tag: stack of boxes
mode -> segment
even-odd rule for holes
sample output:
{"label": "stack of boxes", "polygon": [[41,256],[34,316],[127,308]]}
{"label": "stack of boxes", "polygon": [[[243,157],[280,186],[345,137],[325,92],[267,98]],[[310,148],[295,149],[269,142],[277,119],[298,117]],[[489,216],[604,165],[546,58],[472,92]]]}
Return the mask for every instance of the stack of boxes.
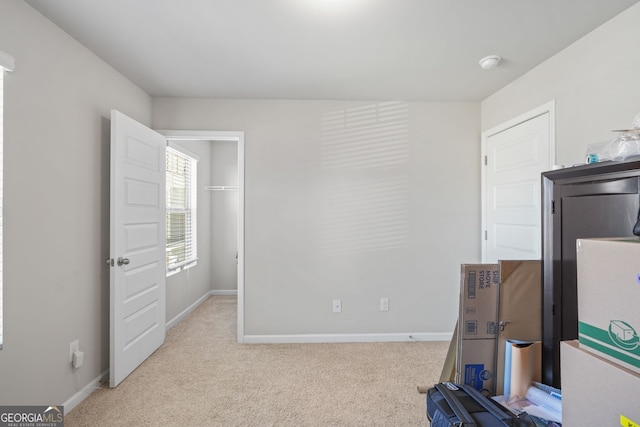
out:
{"label": "stack of boxes", "polygon": [[563,394],[563,426],[615,426],[640,427],[640,329],[640,239],[623,238],[619,239],[578,239],[577,244],[577,281],[579,341],[562,342],[561,347],[561,378]]}
{"label": "stack of boxes", "polygon": [[460,306],[457,331],[455,376],[454,380],[459,383],[470,385],[487,395],[502,394],[505,358],[505,341],[513,338],[532,341],[541,340],[541,265],[539,260],[502,260],[495,264],[462,264],[461,269]]}

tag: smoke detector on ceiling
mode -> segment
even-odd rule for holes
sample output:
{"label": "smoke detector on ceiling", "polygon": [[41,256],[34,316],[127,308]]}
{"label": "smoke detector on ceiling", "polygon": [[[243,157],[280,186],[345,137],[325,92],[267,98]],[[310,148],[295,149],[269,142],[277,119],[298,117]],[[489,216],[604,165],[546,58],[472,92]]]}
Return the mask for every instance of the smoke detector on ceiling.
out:
{"label": "smoke detector on ceiling", "polygon": [[493,69],[493,68],[497,67],[501,60],[501,57],[497,55],[490,55],[480,59],[479,64],[480,65],[482,69],[487,70]]}

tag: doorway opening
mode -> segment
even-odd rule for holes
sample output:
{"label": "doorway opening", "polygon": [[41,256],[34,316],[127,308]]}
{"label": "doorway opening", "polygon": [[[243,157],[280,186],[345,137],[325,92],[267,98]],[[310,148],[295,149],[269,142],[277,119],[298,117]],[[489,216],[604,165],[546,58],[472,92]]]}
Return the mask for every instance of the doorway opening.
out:
{"label": "doorway opening", "polygon": [[[237,342],[244,343],[244,205],[244,177],[245,151],[244,132],[195,131],[162,130],[158,131],[165,136],[167,140],[185,144],[189,141],[208,141],[212,143],[212,163],[223,156],[229,158],[229,148],[235,145],[236,163],[235,168],[229,167],[227,171],[213,174],[215,181],[198,183],[199,187],[203,188],[222,204],[216,204],[214,199],[212,205],[212,215],[215,211],[220,215],[228,215],[229,209],[225,210],[224,204],[233,203],[237,214],[235,221],[236,228],[235,232],[237,253],[233,254],[237,260],[237,268],[235,272],[229,271],[228,265],[224,266],[220,263],[221,271],[227,281],[232,277],[237,276]],[[225,245],[224,238],[215,243],[218,249],[228,252],[229,242]],[[211,294],[221,295],[230,294],[229,290],[212,290]],[[237,174],[237,182],[233,182],[233,178],[228,176],[230,171]],[[233,219],[226,218],[233,223]],[[211,165],[216,168],[216,163]],[[216,156],[217,151],[220,155]]]}

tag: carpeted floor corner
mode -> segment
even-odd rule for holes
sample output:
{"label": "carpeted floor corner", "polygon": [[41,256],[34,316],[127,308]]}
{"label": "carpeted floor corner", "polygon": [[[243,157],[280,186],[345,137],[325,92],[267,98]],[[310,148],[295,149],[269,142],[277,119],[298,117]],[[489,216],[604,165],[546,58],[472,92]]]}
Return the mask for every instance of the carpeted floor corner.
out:
{"label": "carpeted floor corner", "polygon": [[431,385],[438,381],[448,348],[449,342],[353,343],[325,344],[271,344],[253,345],[236,343],[236,297],[217,296],[208,299],[186,319],[168,332],[166,343],[116,388],[97,390],[64,417],[66,426],[311,426],[427,426],[424,395],[417,392],[417,385]]}

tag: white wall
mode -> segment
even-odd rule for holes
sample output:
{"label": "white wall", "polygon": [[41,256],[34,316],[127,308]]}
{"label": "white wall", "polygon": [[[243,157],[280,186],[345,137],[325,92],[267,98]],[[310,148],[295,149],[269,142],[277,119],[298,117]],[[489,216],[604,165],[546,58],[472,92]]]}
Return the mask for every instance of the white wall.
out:
{"label": "white wall", "polygon": [[[278,101],[157,98],[153,100],[153,127],[167,129],[246,131],[245,256],[245,333],[250,336],[321,334],[406,333],[451,334],[457,315],[460,263],[479,261],[479,105],[475,103],[398,103],[394,104],[339,101]],[[335,315],[331,310],[333,298],[342,298],[343,312]],[[390,312],[379,312],[379,297],[390,298]]]}
{"label": "white wall", "polygon": [[584,163],[587,144],[611,140],[617,135],[610,130],[629,128],[634,116],[640,112],[640,57],[637,53],[640,48],[640,32],[637,27],[640,20],[640,4],[637,4],[611,20],[515,81],[486,99],[481,103],[482,131],[486,130],[552,100],[556,99],[556,163],[569,166],[576,163]]}
{"label": "white wall", "polygon": [[198,157],[197,172],[197,225],[198,263],[189,269],[182,271],[168,277],[166,283],[166,320],[170,322],[185,311],[195,302],[210,292],[212,286],[211,273],[209,260],[211,259],[211,238],[212,234],[211,221],[211,194],[203,188],[208,185],[211,168],[211,142],[194,140],[195,141],[174,141],[173,143],[182,147]]}
{"label": "white wall", "polygon": [[[111,109],[116,109],[148,125],[151,115],[151,98],[23,2],[18,0],[2,0],[0,4],[0,48],[15,56],[16,70],[5,77],[4,226],[4,315],[5,346],[0,352],[0,403],[26,405],[61,404],[108,368],[109,270],[105,263],[109,253],[109,120]],[[68,361],[69,343],[77,339],[85,355],[84,366],[74,373]]]}

